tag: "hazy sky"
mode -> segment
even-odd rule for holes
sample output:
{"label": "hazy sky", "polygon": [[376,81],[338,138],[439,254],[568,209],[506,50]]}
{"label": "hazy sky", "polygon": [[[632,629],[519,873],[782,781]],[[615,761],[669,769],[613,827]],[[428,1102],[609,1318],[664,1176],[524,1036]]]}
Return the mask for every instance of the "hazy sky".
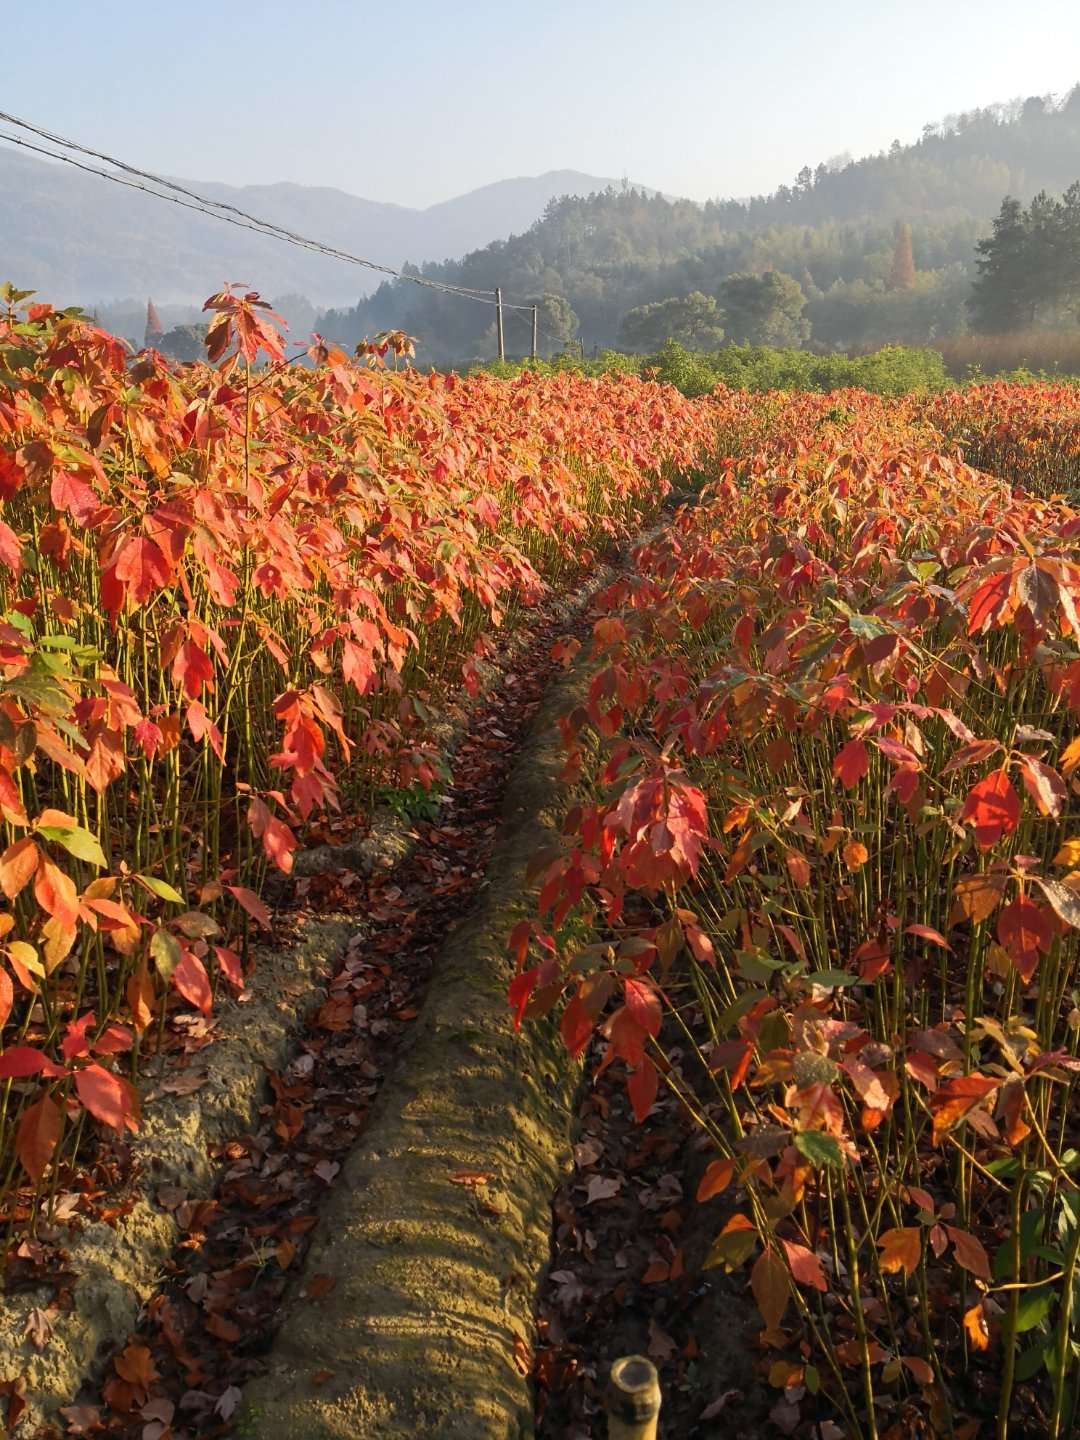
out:
{"label": "hazy sky", "polygon": [[337,0],[219,0],[1,0],[5,52],[0,107],[149,169],[235,183],[287,180],[336,186],[373,199],[423,206],[501,178],[566,167],[617,178],[625,174],[659,188],[700,199],[765,191],[839,152],[866,153],[919,135],[924,124],[959,110],[1032,93],[1063,92],[1080,79],[1080,0],[865,0],[508,0],[409,0],[395,4]]}

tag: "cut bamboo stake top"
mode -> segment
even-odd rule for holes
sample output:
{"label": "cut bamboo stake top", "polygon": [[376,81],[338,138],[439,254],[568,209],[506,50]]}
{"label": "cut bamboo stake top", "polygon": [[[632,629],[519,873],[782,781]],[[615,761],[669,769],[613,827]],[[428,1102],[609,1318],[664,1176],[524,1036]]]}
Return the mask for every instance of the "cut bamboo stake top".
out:
{"label": "cut bamboo stake top", "polygon": [[650,1360],[641,1356],[628,1356],[616,1360],[612,1367],[605,1397],[608,1420],[608,1440],[656,1440],[661,1398],[657,1370]]}

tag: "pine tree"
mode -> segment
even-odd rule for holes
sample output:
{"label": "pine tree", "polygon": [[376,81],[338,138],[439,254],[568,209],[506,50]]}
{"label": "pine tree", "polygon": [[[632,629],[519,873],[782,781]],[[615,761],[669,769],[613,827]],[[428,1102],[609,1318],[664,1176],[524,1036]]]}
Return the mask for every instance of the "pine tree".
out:
{"label": "pine tree", "polygon": [[1006,197],[993,224],[992,235],[976,245],[978,275],[968,302],[974,328],[984,333],[997,334],[1017,330],[1032,322],[1034,303],[1031,293],[1030,233],[1029,218],[1018,200]]}
{"label": "pine tree", "polygon": [[909,289],[914,285],[916,274],[913,254],[911,229],[908,223],[897,222],[895,229],[895,239],[893,256],[889,280],[890,289]]}
{"label": "pine tree", "polygon": [[157,345],[164,333],[162,324],[152,300],[148,298],[144,339],[144,345],[148,347]]}

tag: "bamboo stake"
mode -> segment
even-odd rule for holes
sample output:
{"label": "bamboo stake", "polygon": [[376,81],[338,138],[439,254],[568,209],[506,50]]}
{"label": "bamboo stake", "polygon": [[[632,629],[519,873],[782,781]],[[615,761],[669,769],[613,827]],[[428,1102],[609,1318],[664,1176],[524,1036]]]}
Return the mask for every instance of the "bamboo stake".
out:
{"label": "bamboo stake", "polygon": [[608,1440],[656,1440],[661,1398],[657,1370],[651,1361],[641,1356],[627,1356],[614,1361],[605,1395],[605,1404],[608,1420]]}

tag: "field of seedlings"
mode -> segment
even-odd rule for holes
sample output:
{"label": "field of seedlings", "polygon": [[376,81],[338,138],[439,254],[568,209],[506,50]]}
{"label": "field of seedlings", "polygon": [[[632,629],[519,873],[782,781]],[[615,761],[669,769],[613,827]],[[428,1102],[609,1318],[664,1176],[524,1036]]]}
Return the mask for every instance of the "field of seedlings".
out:
{"label": "field of seedlings", "polygon": [[[626,1105],[655,1147],[657,1112],[687,1143],[665,1167],[670,1207],[640,1209],[641,1182],[604,1189],[618,1235],[645,1225],[650,1242],[628,1264],[668,1327],[647,1337],[674,1394],[701,1380],[702,1279],[725,1271],[749,1286],[754,1302],[762,1433],[873,1437],[1075,1434],[1080,1388],[1080,978],[1076,930],[1080,925],[1080,562],[1080,514],[1066,498],[1077,482],[1080,415],[1069,391],[996,385],[892,405],[865,395],[713,397],[723,451],[709,483],[598,600],[587,699],[563,721],[567,763],[579,783],[558,852],[541,857],[537,917],[518,926],[511,1002],[524,1019],[556,1011],[566,1048],[625,1080]],[[547,1405],[587,1435],[589,1383],[548,1286]],[[593,1308],[592,1325],[619,1325],[618,1307],[581,1257],[602,1222],[594,1206],[563,1219],[559,1263]],[[703,1392],[680,1434],[706,1413],[745,1427],[737,1391]],[[583,1181],[604,1173],[603,1144],[589,1149]]]}
{"label": "field of seedlings", "polygon": [[[661,1369],[667,1437],[741,1432],[832,1440],[1069,1436],[1080,1414],[1080,737],[1079,411],[1074,390],[992,384],[931,396],[715,392],[695,399],[637,375],[422,375],[406,367],[404,336],[348,356],[319,344],[290,362],[275,317],[254,293],[213,296],[206,363],[177,366],[8,288],[0,318],[0,1204],[7,1292],[25,1325],[0,1361],[0,1420],[26,1436],[509,1435],[487,1412],[458,1431],[384,1412],[363,1346],[363,1286],[337,1271],[349,1206],[383,1192],[375,1161],[352,1170],[370,1110],[384,1157],[396,1126],[375,1092],[415,1094],[401,1118],[441,1166],[434,1202],[489,1250],[534,1226],[513,1187],[542,1185],[547,1272],[495,1276],[490,1328],[506,1351],[492,1404],[527,1405],[538,1434],[582,1440],[603,1434],[604,1363],[639,1348]],[[232,1030],[257,1052],[249,1016],[272,1014],[287,1032],[249,1126],[200,1141],[212,1178],[183,1187],[139,1141],[163,1094],[210,1112],[198,1068]],[[171,1226],[122,1320],[73,1338],[64,1327],[81,1306],[78,1236],[128,1246],[138,1185]],[[556,806],[560,820],[514,888],[518,920],[501,928],[489,978],[439,965],[519,843],[520,817]],[[511,1040],[470,1126],[455,1118],[453,1157],[434,1140],[440,1092],[467,1091],[469,1055],[502,1024]],[[551,1198],[560,1145],[532,1168],[540,1122],[496,1159],[499,1104],[514,1109],[518,1068],[566,1135],[563,1182]],[[355,924],[315,998],[287,977],[308,920],[334,909]],[[286,1322],[288,1423],[243,1390],[277,1362],[277,1327],[308,1308],[314,1341]],[[444,1006],[468,1011],[426,1093],[420,1080]],[[365,869],[355,854],[390,816],[410,847]],[[555,737],[562,775],[546,796],[518,772]],[[320,1346],[366,1369],[365,1401]],[[437,1296],[422,1319],[451,1346]],[[301,1416],[298,1385],[332,1396]],[[459,708],[457,750],[447,742],[447,706]]]}

